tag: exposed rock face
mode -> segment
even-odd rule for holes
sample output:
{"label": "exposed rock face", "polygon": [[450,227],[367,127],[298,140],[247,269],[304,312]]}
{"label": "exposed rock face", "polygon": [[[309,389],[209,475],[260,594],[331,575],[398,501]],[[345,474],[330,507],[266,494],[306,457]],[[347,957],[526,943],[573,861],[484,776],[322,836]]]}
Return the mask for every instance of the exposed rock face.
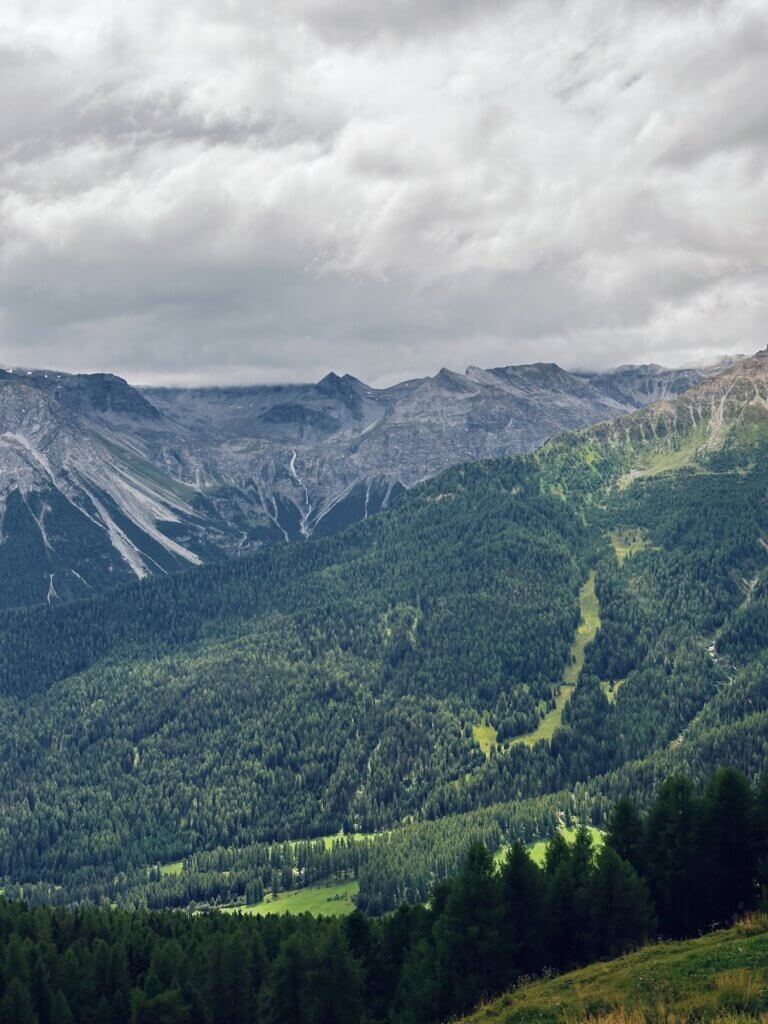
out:
{"label": "exposed rock face", "polygon": [[485,370],[471,366],[463,375],[444,369],[433,377],[406,381],[386,389],[375,389],[350,376],[330,373],[317,384],[209,389],[136,389],[112,374],[70,375],[48,371],[0,370],[0,579],[0,606],[74,597],[138,576],[177,569],[253,549],[260,545],[331,533],[390,504],[401,491],[457,462],[533,450],[554,434],[615,417],[707,380],[707,369],[671,371],[655,366],[625,367],[608,374],[571,374],[550,363]]}
{"label": "exposed rock face", "polygon": [[668,370],[655,364],[639,366],[629,365],[621,366],[609,374],[596,374],[586,375],[586,379],[605,395],[638,408],[660,400],[673,398],[698,384],[707,372],[698,369]]}

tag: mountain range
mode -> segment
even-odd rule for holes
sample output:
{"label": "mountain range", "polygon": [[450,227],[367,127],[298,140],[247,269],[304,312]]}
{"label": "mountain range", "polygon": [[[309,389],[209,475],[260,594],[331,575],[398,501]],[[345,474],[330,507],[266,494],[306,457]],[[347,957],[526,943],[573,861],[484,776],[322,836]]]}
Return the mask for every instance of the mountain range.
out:
{"label": "mountain range", "polygon": [[551,363],[484,369],[471,367],[462,375],[443,368],[437,375],[376,389],[351,376],[330,373],[316,384],[192,389],[137,388],[109,374],[72,375],[42,370],[0,370],[0,507],[2,514],[0,573],[5,580],[0,606],[79,598],[137,577],[169,572],[255,550],[264,545],[327,535],[396,503],[405,490],[454,464],[534,450],[551,436],[612,418],[679,394],[712,376],[725,365],[671,371],[655,365],[621,367],[608,373],[570,373]]}
{"label": "mountain range", "polygon": [[[434,882],[459,867],[470,835],[497,851],[507,842],[540,838],[569,817],[601,826],[617,797],[630,793],[645,806],[660,780],[679,771],[696,781],[729,764],[756,778],[768,758],[768,350],[698,382],[692,389],[611,420],[558,435],[533,454],[461,463],[402,493],[395,506],[324,539],[266,546],[252,554],[123,586],[83,600],[4,610],[0,622],[0,886],[33,901],[96,900],[133,907],[243,902],[251,895],[326,879],[354,881],[358,906],[374,913],[426,899]],[[341,831],[358,833],[359,842],[316,842]],[[114,420],[130,414],[104,399]]]}

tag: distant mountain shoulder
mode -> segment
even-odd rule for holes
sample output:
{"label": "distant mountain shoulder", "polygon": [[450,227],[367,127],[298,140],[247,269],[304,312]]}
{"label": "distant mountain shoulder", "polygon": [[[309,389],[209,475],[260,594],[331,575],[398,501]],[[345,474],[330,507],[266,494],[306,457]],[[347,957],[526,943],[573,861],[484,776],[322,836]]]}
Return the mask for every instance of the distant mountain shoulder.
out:
{"label": "distant mountain shoulder", "polygon": [[404,490],[456,463],[534,450],[553,435],[616,417],[657,400],[672,397],[707,378],[714,368],[668,370],[658,366],[625,366],[608,373],[570,373],[551,363],[483,369],[471,366],[463,375],[444,369],[435,375],[377,390],[349,375],[330,373],[316,384],[192,389],[136,388],[110,374],[77,375],[21,369],[0,371],[0,506],[3,518],[0,566],[3,606],[59,601],[89,594],[140,576],[168,573],[280,542],[331,534],[395,503]]}

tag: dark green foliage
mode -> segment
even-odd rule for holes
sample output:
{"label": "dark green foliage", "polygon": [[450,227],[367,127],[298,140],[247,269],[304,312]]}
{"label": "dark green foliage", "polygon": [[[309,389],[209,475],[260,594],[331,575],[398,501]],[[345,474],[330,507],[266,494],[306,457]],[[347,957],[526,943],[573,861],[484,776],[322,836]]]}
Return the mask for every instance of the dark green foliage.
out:
{"label": "dark green foliage", "polygon": [[747,909],[754,904],[756,893],[754,830],[761,827],[753,795],[745,777],[734,770],[724,769],[715,774],[706,788],[700,812],[701,821],[699,857],[703,863],[706,889],[704,898],[709,910],[709,925],[713,922],[727,922],[735,909]]}
{"label": "dark green foliage", "polygon": [[[501,946],[506,960],[512,965],[519,976],[533,974],[545,958],[545,880],[521,843],[515,842],[510,848],[501,869],[501,889],[500,893],[501,911]],[[516,980],[511,973],[510,980]]]}
{"label": "dark green foliage", "polygon": [[653,919],[647,887],[639,877],[631,864],[624,860],[611,848],[606,846],[600,852],[590,890],[591,946],[593,955],[613,957],[625,950],[639,944],[653,929]]}
{"label": "dark green foliage", "polygon": [[693,933],[703,920],[698,820],[696,799],[690,781],[681,777],[672,777],[664,783],[649,814],[644,839],[644,855],[645,869],[649,878],[662,932],[674,938]]}
{"label": "dark green foliage", "polygon": [[[640,824],[645,867],[641,876],[608,845],[595,857],[589,832],[582,828],[571,845],[557,835],[549,845],[544,869],[536,866],[520,843],[511,847],[499,871],[483,842],[471,843],[457,875],[434,886],[428,906],[407,906],[375,922],[356,913],[344,921],[308,917],[251,917],[101,910],[32,909],[0,899],[0,1019],[4,1022],[169,1022],[198,1024],[341,1024],[388,1020],[396,1024],[430,1024],[471,1009],[478,1001],[544,969],[560,970],[601,957],[612,957],[638,945],[654,933],[654,905],[663,936],[695,934],[717,907],[723,921],[757,904],[760,884],[766,882],[761,858],[767,839],[764,810],[765,786],[752,790],[741,775],[726,769],[714,776],[700,797],[683,778],[669,780]],[[674,863],[692,834],[698,835],[709,855]],[[674,884],[688,894],[695,883],[703,909],[692,917],[690,901],[674,899]],[[612,818],[618,836],[618,820],[638,822],[627,803]],[[744,844],[737,868],[730,864],[737,838]],[[736,826],[741,834],[727,839]]]}
{"label": "dark green foliage", "polygon": [[463,869],[453,881],[433,930],[437,962],[436,968],[439,991],[440,1019],[453,1010],[467,1011],[482,995],[498,988],[500,967],[500,949],[499,942],[501,905],[498,881],[491,856],[483,843],[473,843],[467,852]]}
{"label": "dark green foliage", "polygon": [[608,818],[607,827],[606,845],[610,848],[621,858],[633,866],[637,871],[641,871],[643,867],[643,827],[641,818],[634,803],[630,798],[625,796],[618,801]]}
{"label": "dark green foliage", "polygon": [[584,574],[585,525],[559,500],[541,493],[536,463],[524,460],[458,468],[410,495],[396,511],[369,519],[338,539],[268,550],[262,556],[122,589],[103,599],[8,614],[0,620],[0,687],[6,694],[0,738],[0,781],[11,809],[0,825],[0,875],[16,881],[86,886],[199,851],[334,833],[341,829],[384,829],[425,814],[436,787],[478,769],[485,758],[471,737],[471,723],[498,704],[508,714],[549,698],[561,675],[578,617],[577,593]]}
{"label": "dark green foliage", "polygon": [[639,819],[631,801],[623,799],[608,819],[611,827],[606,845],[613,852],[628,845],[651,892],[661,934],[671,937],[681,937],[730,922],[734,915],[756,906],[768,877],[764,855],[768,826],[763,807],[765,782],[751,789],[743,774],[729,768],[717,770],[700,796],[684,776],[672,776],[663,783],[638,831]]}

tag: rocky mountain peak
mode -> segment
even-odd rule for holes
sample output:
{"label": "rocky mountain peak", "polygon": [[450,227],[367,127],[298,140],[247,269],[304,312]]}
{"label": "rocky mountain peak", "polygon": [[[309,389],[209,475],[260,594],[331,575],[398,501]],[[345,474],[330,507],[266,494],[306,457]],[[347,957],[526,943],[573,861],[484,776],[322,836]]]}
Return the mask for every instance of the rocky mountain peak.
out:
{"label": "rocky mountain peak", "polygon": [[[695,384],[712,390],[690,392],[700,407],[714,408],[724,389],[764,398],[768,351],[714,378],[702,370],[626,366],[608,373],[571,373],[551,361],[487,369],[472,365],[462,374],[444,367],[434,375],[375,390],[350,374],[328,373],[316,384],[186,389],[136,389],[114,374],[71,375],[47,371],[0,370],[0,515],[8,534],[0,545],[0,567],[17,550],[37,552],[28,592],[45,601],[52,573],[56,595],[74,596],[127,578],[253,550],[261,545],[330,534],[389,506],[399,492],[457,463],[532,451],[559,433],[607,421],[660,400],[672,399]],[[17,540],[10,524],[20,522]]]}
{"label": "rocky mountain peak", "polygon": [[15,368],[0,371],[0,380],[19,388],[23,388],[37,393],[50,403],[55,403],[63,410],[71,414],[110,414],[156,420],[160,415],[158,411],[140,392],[121,377],[110,373],[70,374],[53,371]]}
{"label": "rocky mountain peak", "polygon": [[687,402],[707,401],[730,405],[756,404],[764,406],[768,405],[768,349],[763,349],[753,355],[727,367],[719,373],[707,377],[684,397]]}

